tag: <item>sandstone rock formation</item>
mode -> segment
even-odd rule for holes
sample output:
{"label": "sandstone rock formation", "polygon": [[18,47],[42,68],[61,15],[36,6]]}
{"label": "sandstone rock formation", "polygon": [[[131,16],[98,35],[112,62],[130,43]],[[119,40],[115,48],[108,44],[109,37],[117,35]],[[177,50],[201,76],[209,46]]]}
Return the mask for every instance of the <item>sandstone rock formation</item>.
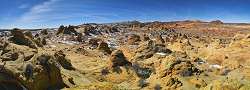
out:
{"label": "sandstone rock formation", "polygon": [[37,48],[37,46],[34,42],[33,40],[32,42],[33,37],[32,39],[32,35],[28,34],[28,36],[25,35],[22,30],[18,29],[15,29],[11,31],[12,36],[13,37],[9,38],[9,42],[10,41],[16,44],[29,46],[29,47],[33,48]]}
{"label": "sandstone rock formation", "polygon": [[131,64],[129,61],[128,62],[122,51],[120,50],[115,50],[117,51],[113,51],[109,59],[109,66],[110,68],[114,68],[120,66],[132,65]]}
{"label": "sandstone rock formation", "polygon": [[55,53],[54,56],[55,58],[60,64],[63,68],[71,70],[74,70],[74,67],[72,65],[70,60],[66,58],[66,55],[62,52],[64,51],[59,51]]}
{"label": "sandstone rock formation", "polygon": [[145,42],[139,45],[138,49],[135,51],[135,56],[134,54],[133,60],[141,60],[150,58],[156,53],[162,53],[167,55],[168,54],[172,53],[172,51],[168,49],[163,45],[164,46],[160,45],[157,45],[154,41],[150,40],[150,41]]}
{"label": "sandstone rock formation", "polygon": [[164,44],[165,42],[161,35],[157,35],[156,38],[156,44]]}
{"label": "sandstone rock formation", "polygon": [[30,31],[17,29],[10,31],[0,31],[0,90],[44,90],[48,89],[53,90],[62,89],[69,90],[73,89],[80,90],[90,89],[97,90],[101,89],[108,90],[170,90],[221,90],[225,89],[234,90],[249,90],[250,86],[249,68],[250,62],[249,56],[250,50],[250,24],[230,24],[226,23],[214,24],[207,22],[188,20],[190,21],[160,22],[150,22],[144,23],[136,22],[126,22],[107,24],[98,24],[92,23],[75,26],[66,27],[62,26],[57,31],[52,29],[45,29],[50,32],[45,31],[35,30]]}
{"label": "sandstone rock formation", "polygon": [[137,45],[140,40],[141,42],[140,38],[141,37],[135,34],[133,34],[128,36],[128,42],[127,40],[128,45]]}
{"label": "sandstone rock formation", "polygon": [[140,37],[142,41],[146,41],[150,40],[149,36],[148,36],[145,34],[144,34]]}
{"label": "sandstone rock formation", "polygon": [[43,35],[48,35],[48,33],[49,35],[48,30],[44,29],[42,30],[41,30],[40,34]]}
{"label": "sandstone rock formation", "polygon": [[0,60],[5,64],[1,65],[1,69],[0,80],[1,86],[0,88],[4,87],[4,89],[12,89],[10,88],[21,89],[37,90],[54,89],[59,89],[64,87],[67,86],[64,82],[61,75],[61,68],[67,69],[71,69],[72,67],[71,63],[66,59],[64,54],[60,52],[57,52],[54,56],[52,55],[47,54],[39,53],[34,49],[30,48],[26,46],[22,46],[10,43],[6,43],[1,50],[2,51]]}
{"label": "sandstone rock formation", "polygon": [[74,35],[78,35],[78,33],[75,29],[75,26],[68,25],[70,26],[66,27],[64,27],[63,25],[59,27],[56,34],[58,35],[61,34],[65,34]]}
{"label": "sandstone rock formation", "polygon": [[102,41],[103,42],[100,42],[97,48],[99,50],[105,53],[109,54],[113,53],[112,52],[108,46],[108,44]]}

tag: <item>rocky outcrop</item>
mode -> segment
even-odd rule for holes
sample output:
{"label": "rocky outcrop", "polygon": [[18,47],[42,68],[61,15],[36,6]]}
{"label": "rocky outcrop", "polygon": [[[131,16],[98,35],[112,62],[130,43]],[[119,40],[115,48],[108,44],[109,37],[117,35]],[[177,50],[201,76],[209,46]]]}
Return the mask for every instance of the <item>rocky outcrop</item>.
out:
{"label": "rocky outcrop", "polygon": [[168,49],[163,45],[157,45],[154,41],[150,40],[150,41],[145,42],[139,45],[138,49],[135,51],[135,54],[132,59],[135,60],[142,60],[150,58],[156,53],[160,53],[165,54],[167,55],[172,53],[172,51]]}
{"label": "rocky outcrop", "polygon": [[54,56],[56,60],[60,63],[60,66],[61,64],[63,68],[71,70],[74,70],[74,67],[72,65],[70,60],[66,58],[66,55],[62,52],[64,51],[59,51],[55,53]]}
{"label": "rocky outcrop", "polygon": [[113,51],[109,59],[109,66],[110,68],[114,68],[119,66],[123,66],[130,65],[131,67],[131,63],[128,61],[127,60],[122,51],[120,50],[115,50],[117,51]]}
{"label": "rocky outcrop", "polygon": [[48,35],[49,34],[47,29],[44,29],[40,31],[40,34],[43,35]]}
{"label": "rocky outcrop", "polygon": [[157,35],[156,38],[156,44],[164,44],[165,42],[161,35]]}
{"label": "rocky outcrop", "polygon": [[127,41],[128,45],[137,45],[139,42],[140,40],[141,42],[140,38],[141,37],[135,34],[132,34],[128,36],[128,40]]}
{"label": "rocky outcrop", "polygon": [[1,57],[2,61],[15,61],[20,59],[20,58],[24,60],[25,61],[26,61],[32,58],[37,52],[37,50],[30,48],[26,46],[22,46],[10,43],[4,43],[2,47]]}
{"label": "rocky outcrop", "polygon": [[63,34],[64,31],[66,27],[65,28],[62,24],[58,29],[56,33],[57,35],[62,34]]}
{"label": "rocky outcrop", "polygon": [[42,45],[47,45],[47,40],[44,38],[43,37],[41,41]]}
{"label": "rocky outcrop", "polygon": [[169,78],[165,81],[168,81],[164,83],[167,87],[165,87],[163,88],[170,89],[176,89],[182,86],[184,84],[177,78]]}
{"label": "rocky outcrop", "polygon": [[189,61],[185,60],[171,59],[167,60],[169,61],[163,61],[166,63],[162,63],[166,66],[162,66],[165,68],[162,68],[161,72],[159,74],[160,77],[164,77],[169,76],[177,75],[185,77],[186,76],[199,75],[202,71],[195,67],[194,64],[193,64]]}
{"label": "rocky outcrop", "polygon": [[83,39],[83,35],[84,34],[80,33],[76,36],[78,37],[76,38],[78,42],[84,42]]}
{"label": "rocky outcrop", "polygon": [[61,34],[65,34],[74,35],[78,35],[78,32],[74,29],[77,27],[69,25],[70,26],[66,27],[62,25],[62,26],[59,27],[56,34],[58,35]]}
{"label": "rocky outcrop", "polygon": [[61,52],[57,52],[54,56],[49,54],[39,53],[34,49],[30,48],[26,46],[22,46],[10,43],[6,43],[2,49],[2,50],[0,61],[4,63],[0,63],[1,70],[0,79],[0,84],[1,84],[0,88],[5,87],[3,88],[12,89],[10,88],[16,89],[20,89],[37,90],[56,89],[60,89],[66,86],[67,86],[64,82],[61,75],[61,69],[71,69],[73,68],[69,60],[65,59],[65,55]]}
{"label": "rocky outcrop", "polygon": [[150,40],[149,36],[145,35],[147,34],[142,34],[144,35],[141,35],[141,39],[142,41],[146,41]]}
{"label": "rocky outcrop", "polygon": [[103,25],[104,26],[99,26],[98,29],[103,33],[109,34],[117,32],[119,32],[118,28],[113,26]]}
{"label": "rocky outcrop", "polygon": [[32,39],[34,38],[31,31],[26,31],[25,30],[24,35]]}
{"label": "rocky outcrop", "polygon": [[100,42],[97,48],[99,50],[105,53],[109,54],[113,53],[112,52],[108,46],[108,44],[107,43],[102,41],[103,42]]}
{"label": "rocky outcrop", "polygon": [[223,24],[223,22],[219,20],[214,20],[216,21],[211,21],[210,24],[216,25]]}
{"label": "rocky outcrop", "polygon": [[30,33],[25,33],[27,34],[22,33],[25,31],[18,29],[14,29],[11,31],[12,37],[9,38],[9,42],[10,41],[13,43],[20,45],[24,45],[28,46],[32,48],[37,48],[37,46],[35,42],[34,43],[32,36],[33,38],[32,33],[30,36]]}
{"label": "rocky outcrop", "polygon": [[97,48],[99,44],[97,43],[101,40],[97,38],[93,38],[89,40],[88,43],[92,49],[96,49]]}
{"label": "rocky outcrop", "polygon": [[99,34],[99,32],[96,32],[95,27],[92,27],[94,26],[87,24],[82,25],[78,26],[81,28],[77,29],[77,32],[82,33],[85,35],[90,35],[91,33],[94,34]]}

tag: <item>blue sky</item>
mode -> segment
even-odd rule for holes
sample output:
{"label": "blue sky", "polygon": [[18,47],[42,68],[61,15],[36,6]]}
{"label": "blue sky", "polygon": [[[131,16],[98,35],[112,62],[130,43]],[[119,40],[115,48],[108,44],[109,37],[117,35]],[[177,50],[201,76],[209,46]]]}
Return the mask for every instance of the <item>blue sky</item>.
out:
{"label": "blue sky", "polygon": [[132,20],[147,21],[164,21],[187,20],[189,19],[194,20],[204,20],[209,21],[219,19],[225,22],[241,22],[250,23],[250,0],[1,0],[0,7],[1,14],[0,15],[0,28],[16,28],[14,27],[23,28],[36,28],[57,27],[62,24],[67,25],[75,25],[83,23],[93,23],[91,22],[100,23],[116,22]]}

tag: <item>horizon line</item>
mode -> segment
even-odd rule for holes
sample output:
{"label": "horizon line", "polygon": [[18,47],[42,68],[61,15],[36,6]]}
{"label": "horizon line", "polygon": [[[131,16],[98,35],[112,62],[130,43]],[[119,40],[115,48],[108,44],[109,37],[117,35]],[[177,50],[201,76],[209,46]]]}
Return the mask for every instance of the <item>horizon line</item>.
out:
{"label": "horizon line", "polygon": [[[147,21],[135,20],[121,21],[101,22],[86,22],[79,24],[78,25],[88,24],[94,23],[97,24],[110,24],[121,23],[130,22],[137,21],[141,23],[148,23],[157,22],[166,23],[177,22],[192,21],[197,21],[207,23],[218,20],[221,21],[225,24],[250,24],[250,22],[225,22],[222,20],[217,19],[211,20],[207,20],[191,19],[184,19],[182,20],[173,20],[165,21],[153,20]],[[73,25],[73,26],[77,26],[77,25],[71,24],[62,24],[60,25],[56,26],[58,27],[53,27],[39,28],[18,28],[20,29],[34,29],[32,30],[37,29],[53,29],[57,28],[62,25],[66,26]],[[17,28],[19,27],[16,27],[12,28],[0,28],[0,32],[2,30],[11,30],[15,28]]]}

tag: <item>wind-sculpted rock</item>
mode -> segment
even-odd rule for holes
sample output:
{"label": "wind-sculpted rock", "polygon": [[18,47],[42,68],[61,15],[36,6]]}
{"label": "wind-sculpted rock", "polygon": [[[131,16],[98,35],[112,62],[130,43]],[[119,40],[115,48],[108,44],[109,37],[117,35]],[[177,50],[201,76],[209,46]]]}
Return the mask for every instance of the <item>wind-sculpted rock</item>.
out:
{"label": "wind-sculpted rock", "polygon": [[169,59],[169,61],[165,61],[163,62],[167,62],[162,64],[166,64],[162,66],[164,67],[160,74],[160,77],[170,76],[177,75],[184,76],[182,77],[188,76],[197,75],[201,73],[202,71],[195,67],[194,64],[193,64],[189,61],[183,60],[179,60]]}
{"label": "wind-sculpted rock", "polygon": [[161,35],[157,35],[156,38],[156,44],[164,44],[165,42]]}
{"label": "wind-sculpted rock", "polygon": [[18,29],[10,30],[0,29],[0,90],[58,90],[62,89],[69,90],[73,89],[80,90],[90,89],[91,90],[166,90],[221,90],[225,89],[232,90],[250,90],[250,78],[249,74],[250,56],[250,24],[234,23],[224,23],[220,21],[208,22],[189,20],[185,21],[163,22],[140,22],[136,21],[130,22],[107,23],[103,24],[99,23],[90,23],[74,26],[61,26],[56,30],[52,28],[44,29],[30,29],[24,30]]}
{"label": "wind-sculpted rock", "polygon": [[58,35],[61,34],[67,34],[72,35],[76,35],[79,33],[75,30],[75,26],[68,25],[70,26],[66,27],[62,25],[62,26],[59,27],[56,34]]}
{"label": "wind-sculpted rock", "polygon": [[108,44],[102,41],[102,43],[101,41],[97,48],[99,50],[108,54],[111,54],[112,52],[108,46]]}
{"label": "wind-sculpted rock", "polygon": [[21,45],[29,46],[31,48],[35,48],[35,49],[39,47],[43,47],[44,44],[45,46],[46,42],[45,38],[41,39],[38,35],[38,37],[34,37],[30,31],[25,31],[18,29],[14,29],[11,31],[12,37],[9,38],[9,41],[16,44]]}
{"label": "wind-sculpted rock", "polygon": [[111,34],[112,33],[119,32],[118,28],[116,27],[104,25],[102,26],[101,26],[97,29],[100,29],[102,33]]}
{"label": "wind-sculpted rock", "polygon": [[101,40],[97,38],[93,38],[91,39],[90,39],[88,43],[90,46],[90,48],[95,49],[97,48],[99,44],[97,43]]}
{"label": "wind-sculpted rock", "polygon": [[0,83],[0,88],[4,87],[5,89],[9,89],[13,88],[18,89],[38,90],[55,89],[60,89],[66,86],[67,86],[64,82],[61,75],[61,71],[60,71],[62,68],[67,69],[72,69],[73,68],[69,60],[65,58],[65,54],[61,52],[57,52],[53,57],[53,55],[38,53],[37,54],[36,50],[28,47],[14,44],[10,43],[7,43],[4,47],[1,56],[0,60],[5,63],[1,66]]}
{"label": "wind-sculpted rock", "polygon": [[128,41],[126,42],[130,45],[137,45],[140,40],[141,42],[140,38],[141,37],[135,34],[133,34],[128,36]]}
{"label": "wind-sculpted rock", "polygon": [[110,57],[109,62],[109,66],[112,68],[116,67],[121,66],[131,65],[131,62],[127,61],[127,60],[122,51],[120,50],[115,50],[117,51],[113,51]]}
{"label": "wind-sculpted rock", "polygon": [[83,34],[81,33],[80,32],[77,36],[77,41],[80,42],[84,42],[83,39]]}
{"label": "wind-sculpted rock", "polygon": [[164,46],[160,45],[157,45],[154,41],[150,40],[150,41],[145,42],[139,45],[138,49],[135,51],[135,56],[131,59],[136,60],[141,60],[150,58],[155,54],[157,53],[167,55],[172,53],[172,51],[168,49]]}
{"label": "wind-sculpted rock", "polygon": [[5,43],[2,49],[2,53],[0,53],[1,54],[0,59],[2,59],[2,61],[26,61],[32,58],[37,52],[37,50],[30,48],[26,46],[22,46],[10,43]]}
{"label": "wind-sculpted rock", "polygon": [[41,43],[44,45],[48,44],[47,43],[46,39],[44,38],[42,38]]}
{"label": "wind-sculpted rock", "polygon": [[166,84],[169,88],[170,89],[176,89],[182,86],[184,84],[177,78],[169,78],[166,83]]}
{"label": "wind-sculpted rock", "polygon": [[32,34],[33,33],[29,31],[25,31],[24,34],[26,36],[30,38],[31,39],[33,39],[34,38]]}
{"label": "wind-sculpted rock", "polygon": [[40,34],[43,35],[48,35],[49,34],[47,29],[44,29],[40,31]]}
{"label": "wind-sculpted rock", "polygon": [[142,42],[143,41],[147,41],[150,40],[149,36],[148,36],[145,34],[144,33],[141,37]]}
{"label": "wind-sculpted rock", "polygon": [[70,60],[66,58],[66,55],[62,52],[64,51],[59,51],[54,54],[54,55],[56,59],[60,64],[61,66],[62,64],[62,67],[66,69],[73,70],[74,68],[72,65]]}
{"label": "wind-sculpted rock", "polygon": [[31,40],[33,39],[29,37],[31,36],[26,36],[23,32],[23,31],[19,29],[15,29],[11,31],[12,36],[13,37],[9,38],[9,42],[10,41],[16,44],[20,45],[24,45],[28,46],[32,48],[37,48],[36,44]]}
{"label": "wind-sculpted rock", "polygon": [[66,27],[64,27],[63,25],[59,27],[56,33],[57,35],[62,34],[63,34],[64,31]]}
{"label": "wind-sculpted rock", "polygon": [[90,36],[88,35],[92,34],[98,34],[100,33],[96,31],[95,28],[96,27],[92,27],[94,26],[87,24],[83,24],[85,25],[81,25],[79,26],[80,28],[76,30],[78,32],[83,34],[84,35]]}

